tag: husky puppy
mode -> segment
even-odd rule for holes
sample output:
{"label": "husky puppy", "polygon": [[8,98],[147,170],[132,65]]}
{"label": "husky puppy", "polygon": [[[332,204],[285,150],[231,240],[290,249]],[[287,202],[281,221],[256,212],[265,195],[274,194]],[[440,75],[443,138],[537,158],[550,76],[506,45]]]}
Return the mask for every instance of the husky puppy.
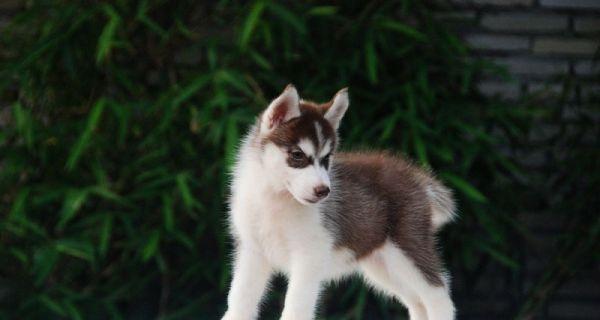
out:
{"label": "husky puppy", "polygon": [[242,142],[233,172],[230,205],[230,230],[235,241],[233,277],[228,297],[228,310],[222,319],[229,320],[257,319],[261,299],[273,272],[283,272],[289,281],[281,320],[313,319],[322,283],[357,273],[375,289],[402,302],[408,308],[410,319],[454,319],[454,306],[449,294],[449,286],[436,247],[436,232],[454,217],[455,207],[451,192],[427,172],[416,167],[400,157],[378,152],[350,153],[335,152],[339,140],[336,132],[349,105],[347,89],[340,90],[330,102],[322,104],[301,100],[294,86],[288,85],[259,117]]}

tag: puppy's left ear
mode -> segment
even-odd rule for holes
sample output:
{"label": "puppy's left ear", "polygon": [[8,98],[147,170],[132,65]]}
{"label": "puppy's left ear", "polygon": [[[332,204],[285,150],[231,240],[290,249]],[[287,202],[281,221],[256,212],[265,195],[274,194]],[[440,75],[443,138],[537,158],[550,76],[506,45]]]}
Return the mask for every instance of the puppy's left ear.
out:
{"label": "puppy's left ear", "polygon": [[343,117],[347,110],[349,105],[348,88],[344,88],[337,92],[332,101],[330,107],[326,111],[324,115],[325,119],[329,121],[333,128],[337,130]]}

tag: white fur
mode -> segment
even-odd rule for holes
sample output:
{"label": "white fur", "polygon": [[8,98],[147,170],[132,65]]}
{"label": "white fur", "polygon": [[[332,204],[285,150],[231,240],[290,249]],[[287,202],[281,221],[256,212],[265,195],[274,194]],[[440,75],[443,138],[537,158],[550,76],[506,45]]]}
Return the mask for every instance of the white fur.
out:
{"label": "white fur", "polygon": [[435,229],[439,229],[446,224],[456,218],[456,210],[454,202],[452,200],[451,191],[437,183],[432,184],[427,186],[426,191],[428,195],[431,200],[432,216],[432,222]]}
{"label": "white fur", "polygon": [[331,148],[331,144],[332,144],[331,140],[327,140],[324,144],[324,145],[321,150],[319,155],[320,157],[324,157],[332,151]]}
{"label": "white fur", "polygon": [[[294,169],[286,165],[286,153],[271,142],[262,147],[256,140],[262,134],[264,119],[259,127],[254,127],[242,144],[233,173],[230,220],[231,232],[237,242],[234,258],[233,278],[228,299],[228,308],[223,320],[245,320],[256,319],[259,313],[259,305],[272,273],[282,271],[288,278],[288,288],[281,320],[313,320],[322,283],[340,278],[358,272],[378,290],[401,301],[408,307],[411,319],[449,320],[454,318],[454,308],[448,294],[447,286],[437,287],[430,285],[406,255],[389,241],[365,258],[357,261],[349,250],[336,248],[332,236],[322,223],[319,203],[310,204],[304,200],[318,183],[330,185],[328,171],[319,165],[317,154],[323,156],[330,152],[331,143],[325,142],[321,150],[316,150],[310,142],[300,142],[299,147],[308,155],[314,156],[315,163],[303,169]],[[342,100],[327,120],[340,122],[342,115],[337,114],[344,105]]]}
{"label": "white fur", "polygon": [[316,153],[316,151],[311,141],[307,139],[304,138],[299,141],[298,146],[307,156],[314,156]]}
{"label": "white fur", "polygon": [[455,311],[446,286],[439,287],[431,286],[411,260],[405,255],[403,251],[388,240],[383,246],[368,257],[360,261],[360,267],[365,280],[375,288],[390,296],[394,297],[400,301],[408,308],[411,320],[422,319],[426,320],[443,319],[453,319]]}

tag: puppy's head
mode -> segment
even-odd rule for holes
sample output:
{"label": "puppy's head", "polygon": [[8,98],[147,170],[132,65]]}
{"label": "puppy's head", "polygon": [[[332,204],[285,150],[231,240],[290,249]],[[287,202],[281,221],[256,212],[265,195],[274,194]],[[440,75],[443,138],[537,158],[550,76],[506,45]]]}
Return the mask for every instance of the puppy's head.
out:
{"label": "puppy's head", "polygon": [[263,149],[261,161],[265,170],[265,175],[275,189],[285,189],[300,203],[306,205],[317,203],[326,198],[330,191],[331,186],[329,177],[330,165],[336,145],[337,139],[336,132],[341,120],[349,105],[349,100],[347,90],[343,89],[338,92],[329,103],[318,104],[301,100],[296,89],[293,85],[288,85],[278,98],[274,99],[261,116],[259,132]]}

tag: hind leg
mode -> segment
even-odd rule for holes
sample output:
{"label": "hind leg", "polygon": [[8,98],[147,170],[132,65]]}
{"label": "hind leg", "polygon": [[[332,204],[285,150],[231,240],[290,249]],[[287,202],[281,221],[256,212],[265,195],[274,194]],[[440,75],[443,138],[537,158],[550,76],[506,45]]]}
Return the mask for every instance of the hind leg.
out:
{"label": "hind leg", "polygon": [[[417,301],[424,307],[428,320],[453,320],[455,316],[455,311],[454,306],[449,294],[448,285],[445,283],[439,284],[432,284],[416,266],[410,258],[401,250],[388,241],[381,250],[386,269],[393,271],[388,273],[394,282],[405,288],[415,296]],[[439,275],[442,280],[443,275]]]}
{"label": "hind leg", "polygon": [[389,269],[382,250],[374,251],[370,256],[360,260],[360,267],[365,280],[376,289],[387,295],[395,298],[404,304],[408,310],[410,319],[413,320],[427,320],[427,313],[425,308],[416,294],[412,292],[408,287],[404,286],[392,276]]}
{"label": "hind leg", "polygon": [[422,297],[430,320],[450,320],[454,319],[455,315],[455,309],[453,303],[451,299],[448,291],[445,286],[441,286],[443,287],[430,288],[423,292]]}

